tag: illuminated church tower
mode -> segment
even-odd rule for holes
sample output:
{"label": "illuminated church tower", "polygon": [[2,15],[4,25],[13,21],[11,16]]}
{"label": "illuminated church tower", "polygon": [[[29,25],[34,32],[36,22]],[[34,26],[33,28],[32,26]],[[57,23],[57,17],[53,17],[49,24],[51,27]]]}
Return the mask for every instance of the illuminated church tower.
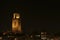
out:
{"label": "illuminated church tower", "polygon": [[19,13],[15,13],[13,14],[12,23],[12,32],[16,32],[14,33],[19,32],[21,33],[22,29],[21,31],[21,21],[20,14]]}

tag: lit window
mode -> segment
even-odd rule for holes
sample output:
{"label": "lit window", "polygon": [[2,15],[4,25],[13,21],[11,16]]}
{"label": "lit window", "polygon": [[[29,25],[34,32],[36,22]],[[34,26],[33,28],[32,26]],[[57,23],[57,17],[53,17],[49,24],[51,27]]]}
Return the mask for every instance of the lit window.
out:
{"label": "lit window", "polygon": [[17,16],[15,17],[18,19],[21,17]]}

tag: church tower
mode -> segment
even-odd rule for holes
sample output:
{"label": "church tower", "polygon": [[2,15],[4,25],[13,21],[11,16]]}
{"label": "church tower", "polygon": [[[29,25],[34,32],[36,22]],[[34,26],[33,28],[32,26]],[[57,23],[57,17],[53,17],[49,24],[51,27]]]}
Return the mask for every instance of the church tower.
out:
{"label": "church tower", "polygon": [[12,23],[12,32],[17,33],[15,32],[20,32],[21,33],[22,32],[21,27],[21,21],[20,14],[19,13],[15,13],[13,14]]}

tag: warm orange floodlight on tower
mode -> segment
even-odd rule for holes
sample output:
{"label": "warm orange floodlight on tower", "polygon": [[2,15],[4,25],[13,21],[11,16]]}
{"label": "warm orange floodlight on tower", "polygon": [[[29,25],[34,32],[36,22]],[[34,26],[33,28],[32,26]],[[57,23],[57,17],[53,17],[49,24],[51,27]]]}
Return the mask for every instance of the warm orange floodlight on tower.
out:
{"label": "warm orange floodlight on tower", "polygon": [[21,20],[20,15],[19,13],[15,13],[13,14],[12,23],[12,32],[16,32],[14,33],[19,32],[23,31],[21,29],[21,22],[20,18]]}

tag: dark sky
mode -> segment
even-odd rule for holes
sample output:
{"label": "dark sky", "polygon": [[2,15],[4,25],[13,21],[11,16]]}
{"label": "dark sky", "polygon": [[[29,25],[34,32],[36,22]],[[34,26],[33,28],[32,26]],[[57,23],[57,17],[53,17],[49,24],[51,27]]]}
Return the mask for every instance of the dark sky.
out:
{"label": "dark sky", "polygon": [[59,12],[60,14],[60,9],[59,2],[57,1],[53,1],[49,0],[51,1],[4,1],[4,4],[3,1],[0,1],[0,32],[1,30],[4,31],[9,30],[11,28],[11,24],[12,14],[15,12],[19,12],[21,15],[22,20],[21,18],[22,21],[22,27],[25,32],[32,32],[33,31],[38,32],[42,31],[55,32],[60,32],[59,29],[60,31],[60,17]]}

